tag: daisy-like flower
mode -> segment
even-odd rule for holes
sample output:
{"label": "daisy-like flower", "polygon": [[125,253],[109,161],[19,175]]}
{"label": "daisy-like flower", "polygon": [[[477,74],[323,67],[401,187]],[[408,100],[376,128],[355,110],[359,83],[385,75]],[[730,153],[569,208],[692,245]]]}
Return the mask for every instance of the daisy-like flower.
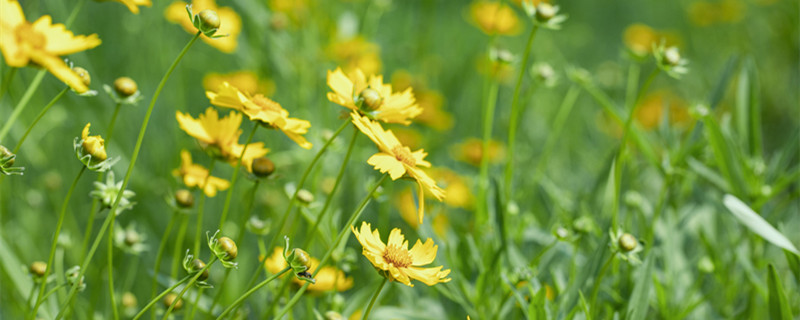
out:
{"label": "daisy-like flower", "polygon": [[[241,18],[231,7],[218,7],[215,0],[192,0],[191,5],[193,11],[198,12],[205,10],[212,10],[216,12],[220,21],[220,25],[215,34],[228,36],[214,39],[207,37],[202,37],[202,40],[221,51],[227,53],[233,52],[237,46],[237,38],[241,31]],[[186,12],[186,7],[187,3],[182,1],[175,1],[166,8],[165,15],[167,20],[171,22],[180,24],[185,30],[191,34],[195,34],[198,30],[193,24],[191,20],[187,19]]]}
{"label": "daisy-like flower", "polygon": [[207,197],[214,197],[217,193],[218,190],[225,190],[229,188],[230,184],[227,180],[212,176],[209,176],[209,170],[200,165],[192,163],[191,153],[186,150],[181,150],[181,157],[182,163],[180,168],[173,171],[173,174],[182,178],[184,183],[187,187],[196,187],[201,188]]}
{"label": "daisy-like flower", "polygon": [[435,181],[424,172],[420,167],[431,167],[430,163],[423,159],[428,155],[421,149],[412,152],[408,147],[400,143],[391,130],[384,130],[378,122],[373,121],[354,112],[351,114],[353,123],[378,146],[380,152],[375,154],[368,159],[367,163],[384,173],[388,172],[392,180],[407,176],[416,181],[418,185],[419,217],[420,223],[422,223],[424,214],[424,190],[428,191],[441,202],[445,196],[444,191],[436,185]]}
{"label": "daisy-like flower", "polygon": [[512,8],[499,2],[483,1],[478,1],[470,4],[470,15],[474,24],[485,33],[489,35],[514,35],[519,33],[521,29],[519,20]]}
{"label": "daisy-like flower", "polygon": [[62,24],[53,24],[50,16],[46,15],[31,23],[26,20],[19,2],[15,0],[0,0],[0,49],[5,59],[6,64],[12,67],[23,67],[32,64],[43,67],[78,93],[83,93],[89,90],[79,75],[68,66],[60,56],[74,53],[94,48],[102,43],[96,34],[85,36],[76,36]]}
{"label": "daisy-like flower", "polygon": [[[90,192],[90,196],[99,199],[106,208],[111,208],[119,193],[122,187],[123,181],[115,182],[115,176],[113,171],[109,171],[105,183],[98,182],[94,182],[95,190]],[[123,211],[132,208],[135,204],[135,202],[131,202],[129,199],[136,195],[134,192],[129,190],[124,190],[116,211],[115,214],[118,215]]]}
{"label": "daisy-like flower", "polygon": [[[331,266],[324,266],[317,274],[314,278],[316,283],[310,283],[307,290],[313,293],[320,293],[335,290],[341,292],[350,289],[353,285],[353,281],[352,277],[347,277],[342,270]],[[287,265],[283,255],[284,248],[276,247],[271,255],[265,259],[264,266],[270,273],[275,274],[283,270]],[[313,273],[319,265],[319,260],[310,256],[310,268],[305,272]],[[293,276],[292,282],[298,285],[303,285],[307,281],[300,280]]]}
{"label": "daisy-like flower", "polygon": [[271,128],[279,129],[304,149],[310,149],[313,145],[306,140],[303,136],[311,125],[309,121],[289,117],[289,112],[283,108],[276,102],[267,98],[261,94],[251,95],[241,91],[227,82],[223,82],[219,87],[217,92],[207,91],[206,94],[213,105],[234,109],[247,115],[249,119]]}
{"label": "daisy-like flower", "polygon": [[113,0],[120,3],[121,3],[127,7],[132,13],[137,14],[139,13],[139,9],[138,6],[144,6],[149,7],[153,6],[151,0]]}
{"label": "daisy-like flower", "polygon": [[393,92],[391,84],[384,84],[382,76],[371,75],[368,81],[362,70],[356,69],[349,77],[338,67],[335,71],[328,71],[327,80],[328,85],[334,91],[327,94],[328,99],[333,102],[374,119],[389,123],[398,123],[406,125],[410,124],[412,119],[422,113],[422,109],[417,103],[411,88],[407,88],[404,92]]}
{"label": "daisy-like flower", "polygon": [[[244,146],[238,143],[238,139],[242,132],[239,128],[242,120],[241,113],[232,112],[227,116],[220,119],[218,113],[213,107],[209,107],[204,114],[202,114],[196,119],[192,118],[189,114],[184,114],[180,112],[176,112],[176,117],[181,129],[194,138],[201,144],[203,148],[209,150],[215,156],[217,156],[229,162],[235,162],[242,154]],[[262,157],[268,153],[269,149],[264,148],[263,142],[252,143],[247,145],[247,150],[240,160],[250,173],[252,170],[252,160]]]}
{"label": "daisy-like flower", "polygon": [[429,286],[450,281],[447,277],[451,270],[441,270],[442,266],[427,268],[421,267],[432,263],[435,258],[438,247],[429,237],[424,244],[419,239],[409,251],[408,242],[398,228],[394,228],[389,235],[388,242],[384,244],[377,229],[373,231],[369,223],[363,222],[359,231],[351,225],[351,229],[363,247],[362,254],[369,259],[375,268],[381,270],[383,275],[392,281],[397,281],[412,287],[411,278],[420,281]]}

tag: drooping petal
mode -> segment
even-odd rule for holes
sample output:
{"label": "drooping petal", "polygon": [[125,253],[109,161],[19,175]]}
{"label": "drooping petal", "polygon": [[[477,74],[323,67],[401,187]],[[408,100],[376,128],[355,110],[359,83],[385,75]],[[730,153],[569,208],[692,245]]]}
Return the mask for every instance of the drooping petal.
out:
{"label": "drooping petal", "polygon": [[44,51],[55,56],[65,55],[91,49],[101,44],[101,41],[96,33],[88,36],[76,36],[62,24],[53,24],[50,16],[46,15],[41,17],[33,23],[33,31],[44,35],[46,39]]}
{"label": "drooping petal", "polygon": [[419,266],[426,265],[432,263],[435,258],[437,252],[438,246],[434,244],[433,240],[429,237],[424,244],[418,239],[414,246],[409,250],[409,252],[412,258],[412,266]]}
{"label": "drooping petal", "polygon": [[438,283],[448,282],[452,279],[445,277],[450,273],[450,269],[442,271],[441,272],[442,266],[435,267],[431,268],[422,268],[411,266],[413,267],[404,268],[403,270],[409,277],[422,282],[429,286],[434,285]]}
{"label": "drooping petal", "polygon": [[392,180],[396,180],[401,177],[406,173],[406,168],[403,163],[399,161],[393,156],[383,153],[377,153],[369,158],[367,161],[368,164],[372,165],[382,173],[386,173],[388,171]]}

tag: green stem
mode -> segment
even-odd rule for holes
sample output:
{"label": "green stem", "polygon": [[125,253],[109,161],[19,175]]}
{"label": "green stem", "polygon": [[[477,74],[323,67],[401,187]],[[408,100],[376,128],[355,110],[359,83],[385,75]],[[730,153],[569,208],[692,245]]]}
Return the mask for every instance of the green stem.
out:
{"label": "green stem", "polygon": [[0,142],[2,142],[10,130],[11,127],[24,109],[38,87],[41,83],[47,71],[46,69],[42,69],[37,73],[20,100],[14,108],[11,114],[8,118],[3,126],[0,130]]}
{"label": "green stem", "polygon": [[0,87],[0,98],[2,98],[7,90],[8,90],[11,81],[19,68],[15,67],[10,67],[9,73],[8,73],[3,82],[2,87],[1,89]]}
{"label": "green stem", "polygon": [[181,260],[181,253],[183,250],[183,245],[188,227],[189,216],[184,216],[178,229],[178,232],[175,241],[175,246],[173,252],[173,261],[170,270],[170,278],[175,278],[178,271],[179,263]]}
{"label": "green stem", "polygon": [[512,98],[511,109],[508,132],[508,154],[506,159],[505,174],[505,198],[507,202],[512,200],[511,195],[513,194],[512,190],[512,186],[514,163],[514,155],[516,139],[517,129],[519,122],[520,111],[519,100],[523,79],[528,67],[530,53],[535,36],[538,29],[538,25],[534,25],[530,33],[523,55],[522,63],[519,67],[519,74]]}
{"label": "green stem", "polygon": [[590,306],[591,313],[595,313],[595,306],[596,299],[600,289],[601,283],[613,259],[617,252],[612,252],[611,254],[601,269],[599,274],[597,276],[594,281],[593,287],[591,295]]}
{"label": "green stem", "polygon": [[[242,161],[237,161],[233,168],[234,171],[231,180],[230,188],[227,192],[222,213],[220,219],[219,228],[217,229],[222,229],[227,217],[229,211],[230,205],[236,184],[239,174],[239,168]],[[241,153],[238,159],[243,159],[246,151],[257,129],[260,125],[253,123],[254,125],[245,143]]]}
{"label": "green stem", "polygon": [[499,82],[492,80],[484,107],[483,121],[483,137],[480,167],[479,192],[477,200],[479,205],[477,209],[479,222],[482,224],[489,221],[487,204],[487,197],[489,182],[489,149],[492,132],[493,122],[499,88]]}
{"label": "green stem", "polygon": [[344,158],[332,190],[328,196],[322,209],[318,215],[313,226],[308,229],[307,234],[308,235],[301,248],[307,248],[311,243],[318,232],[318,228],[326,213],[342,180],[346,168],[355,145],[355,143],[360,131],[354,128],[352,137],[346,154]]}
{"label": "green stem", "polygon": [[[31,307],[32,300],[35,292],[37,291],[35,285],[32,285],[27,299],[26,300],[25,311],[26,313],[30,311]],[[44,281],[43,278],[42,281]]]}
{"label": "green stem", "polygon": [[[376,183],[370,191],[365,197],[351,216],[340,232],[332,245],[326,253],[313,273],[312,277],[316,275],[330,260],[333,252],[338,247],[340,243],[348,237],[351,232],[350,228],[352,227],[354,223],[360,216],[372,197],[374,193],[378,188],[386,179],[388,177],[388,173],[382,176],[380,180]],[[274,319],[281,319],[298,301],[307,288],[310,283],[305,283],[284,307]]]}
{"label": "green stem", "polygon": [[113,132],[115,125],[117,117],[121,107],[121,103],[117,103],[107,130],[105,145],[106,149],[108,149],[108,146],[112,138]]}
{"label": "green stem", "polygon": [[79,172],[70,187],[62,205],[53,239],[51,244],[51,248],[45,272],[42,277],[43,280],[40,285],[39,292],[36,302],[30,316],[31,319],[36,317],[38,309],[43,301],[43,297],[45,293],[47,282],[46,280],[51,270],[60,233],[66,213],[67,208],[73,192],[80,178],[86,169],[86,166],[82,166]]}
{"label": "green stem", "polygon": [[115,298],[113,276],[114,271],[113,264],[113,250],[115,219],[116,214],[112,212],[107,213],[112,216],[111,219],[108,233],[107,246],[107,259],[108,263],[107,267],[108,271],[108,286],[109,292],[108,292],[111,304],[112,314],[114,319],[117,320],[119,319],[119,313],[116,302]]}
{"label": "green stem", "polygon": [[68,28],[72,25],[77,17],[77,15],[80,10],[83,6],[86,1],[87,0],[78,0],[77,4],[66,21],[65,23],[65,27]]}
{"label": "green stem", "polygon": [[157,296],[151,300],[148,304],[133,317],[133,320],[136,320],[142,317],[147,310],[151,308],[154,304],[160,300],[166,295],[182,284],[191,279],[192,275],[188,275],[170,287],[163,291]]}
{"label": "green stem", "polygon": [[388,278],[384,277],[383,281],[381,283],[376,291],[372,297],[371,300],[368,305],[366,310],[363,315],[361,319],[363,320],[367,320],[375,303],[383,288],[388,281]]}
{"label": "green stem", "polygon": [[[142,145],[148,123],[153,111],[156,102],[169,77],[176,67],[178,63],[186,53],[191,46],[195,43],[202,33],[198,32],[186,45],[172,64],[160,82],[154,94],[147,111],[140,129],[136,144],[124,179],[120,190],[126,190],[128,184]],[[61,319],[68,308],[66,307],[77,292],[77,286],[72,286],[65,305],[61,309],[59,313],[56,317],[56,320]],[[94,250],[90,250],[90,254],[85,258],[83,263],[79,272],[79,278],[84,274],[94,254]],[[119,192],[111,208],[110,212],[115,212],[122,198],[123,192]],[[100,235],[99,234],[94,243],[98,245],[106,228],[103,228]]]}
{"label": "green stem", "polygon": [[240,304],[247,298],[259,289],[275,279],[279,277],[291,269],[292,267],[288,266],[279,272],[269,277],[260,283],[253,287],[238,298],[216,318],[221,319],[229,313]]}
{"label": "green stem", "polygon": [[568,91],[563,101],[553,122],[553,125],[550,130],[541,155],[539,160],[536,165],[532,181],[532,185],[535,185],[541,177],[544,172],[545,166],[550,155],[556,146],[556,142],[562,132],[567,119],[573,107],[580,92],[580,90],[576,85],[572,85]]}
{"label": "green stem", "polygon": [[207,270],[217,261],[217,257],[213,256],[207,265],[199,271],[195,273],[188,283],[186,285],[180,292],[169,307],[165,313],[163,319],[165,320],[169,318],[169,316],[177,303],[188,290],[206,270]]}
{"label": "green stem", "polygon": [[[198,203],[197,212],[197,216],[196,229],[194,241],[193,252],[198,256],[200,252],[200,246],[201,242],[203,217],[204,213],[204,208],[207,197],[204,191]],[[207,183],[212,174],[216,163],[216,159],[212,158],[211,162],[208,169],[208,174],[205,179],[203,185],[204,187]]]}
{"label": "green stem", "polygon": [[42,299],[42,301],[46,301],[49,296],[50,296],[58,290],[67,285],[65,284],[61,284],[53,288],[46,293],[45,294]]}
{"label": "green stem", "polygon": [[[154,271],[153,272],[153,277],[151,293],[151,297],[155,296],[157,291],[158,285],[158,276],[163,256],[170,234],[175,222],[181,213],[176,211],[173,214],[168,223],[168,224],[159,244],[159,247],[156,255]],[[153,311],[153,317],[155,317],[155,313]]]}
{"label": "green stem", "polygon": [[67,86],[54,97],[40,112],[34,120],[29,126],[28,128],[17,144],[15,148],[12,153],[16,154],[20,149],[23,143],[26,139],[34,127],[47,112],[51,108],[70,88]]}

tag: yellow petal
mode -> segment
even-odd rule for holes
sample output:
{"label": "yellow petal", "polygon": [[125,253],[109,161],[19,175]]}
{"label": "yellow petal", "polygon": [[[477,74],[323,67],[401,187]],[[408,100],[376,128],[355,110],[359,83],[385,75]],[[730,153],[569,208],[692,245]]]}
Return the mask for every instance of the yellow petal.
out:
{"label": "yellow petal", "polygon": [[34,31],[45,35],[46,41],[44,51],[52,55],[65,55],[82,51],[93,48],[101,44],[101,40],[98,37],[96,33],[88,36],[75,36],[72,32],[67,30],[63,24],[57,24],[53,25],[50,16],[45,15],[39,18],[33,25]]}
{"label": "yellow petal", "polygon": [[424,244],[418,239],[414,246],[409,250],[409,252],[413,260],[412,265],[415,266],[419,266],[426,265],[432,263],[436,256],[438,246],[436,246],[431,238],[428,238]]}
{"label": "yellow petal", "polygon": [[386,173],[388,171],[392,180],[396,180],[401,177],[406,173],[406,168],[403,163],[399,161],[393,156],[383,153],[377,153],[369,158],[367,161],[368,164],[372,165],[382,173]]}
{"label": "yellow petal", "polygon": [[31,54],[31,60],[32,60],[46,69],[60,80],[72,88],[76,93],[83,93],[89,90],[89,89],[84,83],[80,76],[75,73],[61,58],[54,56],[47,55],[37,51],[33,51]]}
{"label": "yellow petal", "polygon": [[443,282],[448,282],[452,279],[448,278],[444,278],[450,273],[450,269],[441,271],[442,266],[437,267],[433,268],[421,268],[411,266],[413,267],[404,268],[403,272],[404,271],[409,277],[422,282],[429,286],[435,285],[435,284]]}

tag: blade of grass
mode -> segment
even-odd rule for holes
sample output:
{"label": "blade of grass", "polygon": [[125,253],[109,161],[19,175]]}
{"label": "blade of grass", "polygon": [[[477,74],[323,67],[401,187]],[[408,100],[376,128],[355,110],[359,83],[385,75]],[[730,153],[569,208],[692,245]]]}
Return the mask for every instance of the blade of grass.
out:
{"label": "blade of grass", "polygon": [[791,320],[792,319],[791,309],[780,279],[775,267],[769,263],[768,268],[769,305],[769,309],[770,319]]}
{"label": "blade of grass", "polygon": [[791,252],[800,255],[800,251],[781,233],[743,202],[733,195],[726,194],[723,199],[723,203],[728,210],[745,226],[755,233],[774,245]]}

